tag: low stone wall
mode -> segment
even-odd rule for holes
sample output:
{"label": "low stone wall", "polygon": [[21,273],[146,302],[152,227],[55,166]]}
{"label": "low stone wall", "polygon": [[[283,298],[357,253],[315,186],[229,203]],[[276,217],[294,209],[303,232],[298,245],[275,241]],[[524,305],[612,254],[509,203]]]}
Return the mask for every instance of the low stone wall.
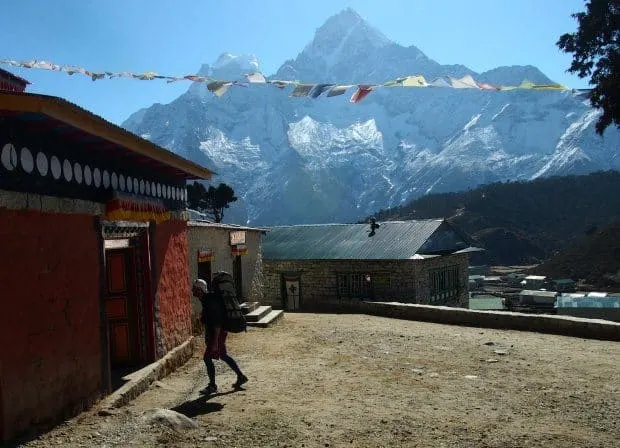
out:
{"label": "low stone wall", "polygon": [[526,314],[512,312],[490,311],[480,311],[458,308],[389,302],[369,302],[333,301],[317,307],[314,311],[345,313],[358,313],[386,317],[439,323],[444,324],[511,330],[538,332],[593,339],[620,341],[620,323],[604,320],[552,315]]}

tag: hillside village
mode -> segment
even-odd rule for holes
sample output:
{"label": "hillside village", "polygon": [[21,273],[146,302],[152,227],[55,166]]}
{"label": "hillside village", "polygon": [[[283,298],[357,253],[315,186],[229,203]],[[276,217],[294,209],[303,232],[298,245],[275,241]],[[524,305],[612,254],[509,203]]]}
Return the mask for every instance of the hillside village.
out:
{"label": "hillside village", "polygon": [[[350,28],[341,44],[344,61],[350,48],[374,53],[380,59],[387,50],[415,56],[436,78],[429,84],[422,76],[402,78],[380,85],[494,91],[530,90],[567,93],[548,102],[573,138],[561,133],[553,158],[519,154],[480,177],[492,181],[475,186],[471,173],[419,152],[420,160],[400,158],[410,135],[393,134],[401,141],[395,154],[385,152],[374,121],[361,122],[369,110],[409,108],[410,96],[396,104],[376,85],[305,84],[298,81],[267,80],[260,72],[244,73],[249,82],[209,80],[216,71],[236,76],[244,61],[258,68],[258,61],[224,54],[214,67],[203,66],[199,74],[176,78],[152,73],[121,75],[141,80],[193,81],[191,88],[175,101],[136,112],[121,127],[63,97],[30,92],[30,81],[0,67],[0,277],[3,311],[0,318],[0,445],[18,448],[57,446],[323,446],[410,446],[519,447],[611,446],[618,440],[620,336],[620,194],[620,174],[613,146],[619,134],[596,146],[597,158],[574,151],[573,143],[590,139],[596,118],[582,93],[553,82],[533,67],[505,67],[478,74],[463,66],[444,66],[425,56],[420,50],[391,42],[348,7],[317,30],[314,40],[276,73],[284,79],[314,73],[324,43]],[[234,177],[239,154],[266,142],[229,142],[219,129],[198,124],[185,134],[190,111],[200,111],[231,89],[236,92],[211,111],[226,129],[229,112],[240,108],[240,86],[247,88],[256,80],[277,87],[269,95],[258,88],[261,101],[292,86],[290,97],[271,101],[279,107],[291,98],[357,88],[349,103],[357,103],[374,91],[375,107],[357,115],[353,127],[340,129],[287,110],[277,127],[293,143],[267,163],[254,153]],[[479,115],[445,141],[447,158],[476,147],[476,138],[499,145],[477,126],[479,121],[537,122],[527,109],[540,101],[523,100],[518,112],[489,99]],[[91,76],[93,81],[116,75],[36,61],[29,66]],[[526,72],[539,80],[503,87],[495,85],[495,76]],[[343,157],[356,153],[370,165],[347,171]],[[347,148],[328,161],[320,153],[331,144],[326,137]],[[261,114],[236,116],[233,135]],[[360,178],[378,191],[353,192]],[[346,141],[352,134],[363,142],[353,152]],[[233,178],[244,191],[239,195],[223,181]],[[283,187],[274,194],[267,187],[276,177]],[[441,99],[445,107],[461,93],[451,92]],[[325,176],[323,188],[311,178],[318,172]],[[242,225],[234,203],[247,212]],[[457,70],[462,78],[448,77],[446,70]],[[394,68],[381,66],[382,76]]]}
{"label": "hillside village", "polygon": [[[284,313],[357,309],[358,304],[395,302],[462,309],[509,311],[567,315],[619,321],[620,296],[592,291],[577,293],[576,280],[532,275],[525,270],[469,265],[469,258],[485,251],[457,225],[443,218],[344,224],[305,225],[258,228],[213,222],[186,208],[186,180],[211,178],[214,173],[131,134],[61,98],[24,93],[28,81],[1,70],[0,112],[2,116],[1,201],[3,252],[15,262],[4,266],[0,279],[13,300],[7,304],[9,315],[19,315],[38,308],[38,319],[0,326],[3,341],[19,333],[9,354],[3,354],[2,387],[1,414],[3,439],[15,438],[88,408],[101,397],[133,387],[131,377],[141,368],[175,352],[193,334],[201,334],[200,304],[189,292],[194,278],[210,279],[219,270],[232,273],[238,298],[248,325],[266,329],[281,319]],[[33,370],[26,353],[38,352],[37,368]],[[34,271],[38,271],[38,284],[23,283]],[[587,331],[577,323],[561,331]],[[84,147],[96,142],[97,151],[84,152]],[[44,384],[37,396],[27,392]],[[78,302],[72,298],[78,293],[83,298]],[[543,325],[542,331],[558,331]],[[62,144],[73,135],[70,146]]]}

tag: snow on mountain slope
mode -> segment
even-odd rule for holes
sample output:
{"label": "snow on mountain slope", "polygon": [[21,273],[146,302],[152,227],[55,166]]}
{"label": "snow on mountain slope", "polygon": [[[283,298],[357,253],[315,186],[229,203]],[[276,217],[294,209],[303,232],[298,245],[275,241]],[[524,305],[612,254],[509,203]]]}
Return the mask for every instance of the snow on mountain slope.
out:
{"label": "snow on mountain slope", "polygon": [[[239,197],[226,220],[261,225],[353,221],[383,208],[395,206],[424,193],[461,190],[492,181],[524,179],[613,168],[620,169],[620,132],[610,128],[602,139],[593,132],[598,113],[573,92],[525,91],[492,92],[468,89],[378,89],[358,104],[348,103],[350,94],[332,98],[289,98],[290,92],[265,85],[232,88],[223,98],[215,98],[203,84],[193,84],[186,93],[168,105],[157,104],[137,112],[123,124],[126,128],[197,162],[213,168],[218,174],[216,181],[230,183]],[[502,67],[479,75],[463,66],[441,66],[414,47],[405,48],[392,42],[349,9],[329,19],[295,60],[285,62],[274,77],[315,81],[382,81],[409,74],[434,76],[471,74],[476,79],[499,84],[519,84],[524,77],[541,84],[551,81],[534,67]],[[202,66],[201,73],[236,80],[260,65],[255,55],[223,55],[215,64]]]}

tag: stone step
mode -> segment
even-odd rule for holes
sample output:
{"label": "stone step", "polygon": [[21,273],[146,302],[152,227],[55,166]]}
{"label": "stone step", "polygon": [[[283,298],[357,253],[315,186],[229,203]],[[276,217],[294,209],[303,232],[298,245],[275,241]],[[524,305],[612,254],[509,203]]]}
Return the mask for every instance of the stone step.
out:
{"label": "stone step", "polygon": [[275,323],[284,316],[284,310],[271,310],[268,314],[258,321],[254,322],[247,322],[248,327],[249,326],[263,328],[269,327]]}
{"label": "stone step", "polygon": [[240,305],[244,315],[246,315],[251,312],[255,310],[259,307],[259,302],[245,302],[241,304]]}
{"label": "stone step", "polygon": [[270,306],[259,306],[254,310],[245,315],[245,317],[247,322],[257,322],[270,312],[272,311],[272,307]]}

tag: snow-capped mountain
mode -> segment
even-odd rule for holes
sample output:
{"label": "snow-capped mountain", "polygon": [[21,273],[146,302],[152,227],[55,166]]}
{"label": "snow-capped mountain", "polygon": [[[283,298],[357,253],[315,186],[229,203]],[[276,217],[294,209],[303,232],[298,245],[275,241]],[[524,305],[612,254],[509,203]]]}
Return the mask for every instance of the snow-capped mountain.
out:
{"label": "snow-capped mountain", "polygon": [[[602,139],[593,130],[599,113],[591,108],[584,97],[574,92],[517,90],[499,92],[470,89],[412,88],[378,89],[358,104],[348,103],[350,94],[332,98],[290,98],[290,89],[283,91],[269,85],[236,86],[218,99],[204,85],[196,83],[177,99],[166,105],[156,104],[133,114],[124,124],[126,128],[218,172],[215,182],[226,182],[234,188],[241,200],[226,221],[244,221],[256,225],[332,222],[350,222],[384,208],[395,206],[425,193],[463,190],[483,183],[620,168],[620,132],[610,128]],[[473,76],[477,81],[516,86],[525,79],[542,85],[552,81],[533,66],[500,67],[480,74],[462,65],[442,65],[427,57],[420,49],[395,44],[361,18],[355,11],[348,9],[329,19],[295,60],[286,61],[272,78],[317,82],[382,82],[402,76],[421,74],[429,80],[439,76]],[[223,54],[214,65],[203,65],[199,74],[234,80],[261,68],[256,56]]]}

